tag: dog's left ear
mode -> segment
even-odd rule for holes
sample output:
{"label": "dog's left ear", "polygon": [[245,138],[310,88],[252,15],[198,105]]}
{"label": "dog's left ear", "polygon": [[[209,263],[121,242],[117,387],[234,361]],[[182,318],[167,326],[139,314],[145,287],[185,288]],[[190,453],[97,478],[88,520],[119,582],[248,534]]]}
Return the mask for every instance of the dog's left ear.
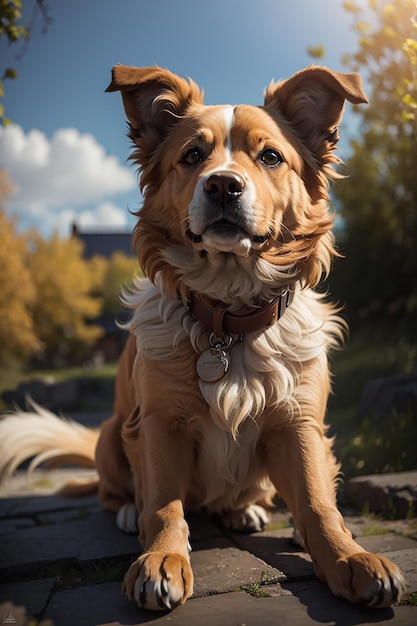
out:
{"label": "dog's left ear", "polygon": [[277,83],[271,83],[265,93],[265,109],[273,114],[276,107],[286,117],[295,129],[297,135],[312,152],[320,157],[338,142],[338,126],[342,118],[345,99],[354,104],[369,102],[363,90],[360,76],[355,73],[349,74],[334,72],[325,67],[313,66],[297,73],[288,80]]}

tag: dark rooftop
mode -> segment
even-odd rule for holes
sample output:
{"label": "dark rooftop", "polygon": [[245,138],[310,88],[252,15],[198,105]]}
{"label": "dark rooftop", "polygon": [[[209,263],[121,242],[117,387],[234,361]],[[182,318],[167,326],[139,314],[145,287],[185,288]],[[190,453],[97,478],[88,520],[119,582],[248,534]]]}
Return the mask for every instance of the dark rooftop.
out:
{"label": "dark rooftop", "polygon": [[75,222],[72,229],[72,236],[81,240],[84,244],[84,258],[90,258],[97,254],[108,258],[116,251],[120,251],[129,256],[135,256],[132,244],[132,233],[129,231],[121,231],[89,230],[81,231]]}

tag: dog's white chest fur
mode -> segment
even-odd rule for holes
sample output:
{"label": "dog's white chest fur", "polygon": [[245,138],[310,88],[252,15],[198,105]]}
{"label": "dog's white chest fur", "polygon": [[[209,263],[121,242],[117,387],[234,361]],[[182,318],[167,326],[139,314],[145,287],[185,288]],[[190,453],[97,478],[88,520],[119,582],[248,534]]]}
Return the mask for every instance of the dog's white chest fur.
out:
{"label": "dog's white chest fur", "polygon": [[[315,292],[308,290],[296,294],[294,301],[279,321],[272,326],[249,334],[241,338],[235,336],[228,353],[230,365],[226,374],[216,382],[198,381],[201,394],[210,408],[210,413],[218,428],[234,435],[238,432],[240,425],[247,419],[256,421],[266,408],[285,407],[290,414],[296,403],[295,390],[298,384],[303,363],[325,354],[337,330],[337,323]],[[193,347],[191,353],[195,358],[209,347],[209,333],[200,322],[187,318],[184,304],[165,291],[163,285],[153,285],[146,278],[136,281],[134,290],[126,297],[127,304],[135,310],[128,327],[136,337],[138,355],[145,354],[148,358],[156,360],[168,360],[179,359],[178,355],[184,351],[184,345]]]}

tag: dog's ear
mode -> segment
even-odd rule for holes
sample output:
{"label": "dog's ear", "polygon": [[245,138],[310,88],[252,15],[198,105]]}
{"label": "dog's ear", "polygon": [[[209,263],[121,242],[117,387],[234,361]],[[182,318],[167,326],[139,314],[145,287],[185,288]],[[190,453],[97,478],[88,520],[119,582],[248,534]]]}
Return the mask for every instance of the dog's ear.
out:
{"label": "dog's ear", "polygon": [[338,132],[338,126],[342,118],[345,100],[355,104],[368,102],[363,90],[360,76],[355,73],[350,74],[334,72],[325,67],[313,66],[297,73],[288,80],[277,83],[271,83],[265,93],[265,108],[272,114],[276,108],[286,117],[295,130],[297,135],[310,150],[319,157],[330,150],[339,139]]}
{"label": "dog's ear", "polygon": [[141,151],[149,154],[160,142],[169,129],[192,103],[203,103],[203,96],[198,87],[193,81],[183,79],[168,71],[157,67],[139,68],[116,65],[112,71],[112,80],[106,92],[121,91],[124,106],[131,130],[130,135]]}

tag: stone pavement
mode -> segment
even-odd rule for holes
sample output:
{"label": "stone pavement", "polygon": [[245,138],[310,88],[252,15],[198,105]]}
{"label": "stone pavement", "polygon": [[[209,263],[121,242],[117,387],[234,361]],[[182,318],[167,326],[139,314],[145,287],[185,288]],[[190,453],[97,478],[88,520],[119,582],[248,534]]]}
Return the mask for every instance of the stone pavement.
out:
{"label": "stone pavement", "polygon": [[[193,551],[191,557],[195,578],[194,596],[184,605],[171,612],[153,613],[139,609],[121,594],[121,583],[125,571],[138,554],[137,537],[125,535],[116,528],[114,516],[101,510],[96,498],[66,499],[50,494],[69,474],[86,475],[86,471],[54,470],[48,473],[37,471],[29,488],[21,473],[12,479],[9,492],[0,498],[0,624],[23,626],[132,626],[147,623],[171,626],[306,626],[312,625],[353,626],[387,623],[396,626],[417,626],[417,518],[384,520],[376,516],[360,515],[348,510],[344,518],[360,544],[369,550],[386,554],[402,568],[407,581],[407,597],[402,604],[391,609],[373,610],[353,605],[331,595],[327,588],[315,578],[309,556],[292,543],[291,517],[283,507],[272,512],[270,525],[261,533],[245,535],[224,530],[213,520],[197,514],[188,515]],[[404,495],[417,493],[417,471],[401,475],[385,476],[385,486],[392,503],[392,490]],[[372,489],[372,477],[361,480],[366,489]],[[360,488],[355,484],[354,499],[361,501]],[[377,489],[383,489],[382,478],[377,477]]]}

